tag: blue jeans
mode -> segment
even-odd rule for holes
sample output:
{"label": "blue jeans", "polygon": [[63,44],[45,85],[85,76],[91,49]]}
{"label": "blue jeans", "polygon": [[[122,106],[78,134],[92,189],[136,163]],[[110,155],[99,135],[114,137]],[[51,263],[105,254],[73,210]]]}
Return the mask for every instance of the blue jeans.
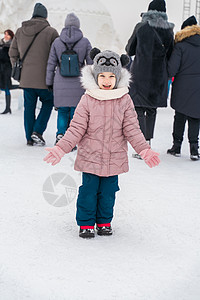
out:
{"label": "blue jeans", "polygon": [[71,120],[72,120],[74,113],[76,107],[59,107],[58,109],[57,126],[57,131],[56,135],[61,134],[63,134],[64,135],[66,131],[69,126]]}
{"label": "blue jeans", "polygon": [[79,194],[77,200],[77,209],[76,218],[78,226],[94,226],[95,223],[100,224],[110,223],[113,217],[113,210],[115,202],[115,193],[119,190],[118,181],[118,175],[106,177],[101,177],[93,174],[87,173],[83,173],[82,178],[82,184],[79,188]]}
{"label": "blue jeans", "polygon": [[[27,140],[31,140],[31,136],[34,131],[42,135],[46,128],[50,117],[53,106],[53,93],[48,91],[47,89],[42,89],[24,88],[24,125],[26,137]],[[35,113],[38,97],[42,103],[42,106],[39,113],[37,117]]]}
{"label": "blue jeans", "polygon": [[5,95],[10,95],[10,91],[7,87],[4,89],[0,89],[3,91],[5,91]]}

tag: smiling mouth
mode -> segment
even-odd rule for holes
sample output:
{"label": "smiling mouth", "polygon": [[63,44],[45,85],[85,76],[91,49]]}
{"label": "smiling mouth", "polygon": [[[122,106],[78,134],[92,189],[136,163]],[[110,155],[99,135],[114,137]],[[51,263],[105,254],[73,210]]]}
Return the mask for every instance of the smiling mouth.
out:
{"label": "smiling mouth", "polygon": [[111,87],[111,85],[103,85],[104,89],[110,89]]}

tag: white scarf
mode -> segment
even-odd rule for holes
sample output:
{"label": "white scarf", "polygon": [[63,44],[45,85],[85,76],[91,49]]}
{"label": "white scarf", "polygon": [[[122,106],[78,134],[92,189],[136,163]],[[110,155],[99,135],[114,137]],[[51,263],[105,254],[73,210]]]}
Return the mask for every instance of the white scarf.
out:
{"label": "white scarf", "polygon": [[104,90],[99,88],[97,89],[86,90],[86,94],[90,95],[90,96],[99,100],[108,100],[121,98],[121,97],[129,92],[128,87],[125,87],[116,89],[108,90]]}

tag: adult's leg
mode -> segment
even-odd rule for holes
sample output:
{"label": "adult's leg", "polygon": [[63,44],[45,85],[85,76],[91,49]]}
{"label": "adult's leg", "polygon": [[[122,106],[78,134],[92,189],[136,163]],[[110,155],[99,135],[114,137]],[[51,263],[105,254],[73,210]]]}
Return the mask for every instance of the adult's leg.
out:
{"label": "adult's leg", "polygon": [[156,121],[157,109],[155,108],[146,108],[146,128],[145,137],[147,141],[149,141],[153,138],[154,134],[155,123]]}
{"label": "adult's leg", "polygon": [[36,89],[36,91],[39,97],[41,102],[42,102],[42,106],[38,115],[35,121],[33,131],[38,133],[42,135],[46,128],[52,111],[53,105],[53,93],[49,91],[46,89]]}
{"label": "adult's leg", "polygon": [[175,111],[173,127],[173,131],[172,135],[173,137],[173,143],[172,148],[167,150],[167,153],[176,156],[180,156],[181,150],[181,146],[183,139],[185,127],[185,125],[187,118],[184,114],[178,113],[180,112]]}
{"label": "adult's leg", "polygon": [[35,89],[25,88],[24,89],[24,123],[25,133],[27,141],[30,141],[34,126],[35,120],[35,112],[37,101],[37,97],[38,99],[37,93]]}
{"label": "adult's leg", "polygon": [[112,221],[113,217],[113,210],[115,202],[115,193],[119,190],[118,181],[118,176],[116,175],[114,176],[104,177],[100,177],[100,182],[97,197],[97,204],[96,223],[99,224],[108,224]]}
{"label": "adult's leg", "polygon": [[173,140],[174,145],[181,146],[183,139],[184,135],[185,125],[187,118],[185,115],[176,111],[175,112],[173,128],[173,134],[172,132]]}
{"label": "adult's leg", "polygon": [[190,145],[190,154],[193,155],[199,155],[198,151],[199,145],[199,133],[200,119],[199,119],[188,117],[188,138]]}
{"label": "adult's leg", "polygon": [[70,107],[70,123],[73,118],[76,107]]}
{"label": "adult's leg", "polygon": [[7,87],[4,91],[5,91],[5,95],[6,105],[5,110],[1,113],[3,114],[5,114],[10,113],[11,115],[11,107],[10,109],[11,101],[11,96],[10,91]]}
{"label": "adult's leg", "polygon": [[141,107],[135,107],[135,108],[137,115],[140,127],[141,130],[145,137],[146,133],[146,121],[145,112],[145,108]]}
{"label": "adult's leg", "polygon": [[76,220],[78,225],[81,226],[94,226],[96,221],[97,199],[97,193],[99,188],[99,184],[100,178],[99,176],[87,173],[83,173],[82,176],[82,184],[79,188],[79,192],[77,200],[77,205]]}
{"label": "adult's leg", "polygon": [[60,107],[58,108],[57,125],[57,131],[56,136],[59,135],[59,134],[64,135],[67,129],[69,120],[70,111],[70,107]]}

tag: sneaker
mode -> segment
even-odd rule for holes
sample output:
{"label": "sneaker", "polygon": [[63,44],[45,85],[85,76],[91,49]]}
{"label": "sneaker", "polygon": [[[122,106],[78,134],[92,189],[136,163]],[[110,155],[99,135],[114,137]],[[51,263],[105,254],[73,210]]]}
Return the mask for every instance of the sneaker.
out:
{"label": "sneaker", "polygon": [[97,234],[101,236],[105,236],[112,235],[112,230],[111,226],[100,226],[100,228],[97,224],[96,228],[97,230]]}
{"label": "sneaker", "polygon": [[180,146],[177,146],[173,145],[172,148],[167,150],[167,154],[174,155],[172,156],[180,157],[181,155],[180,150]]}
{"label": "sneaker", "polygon": [[142,160],[142,158],[139,154],[135,153],[134,154],[133,152],[132,157],[135,158]]}
{"label": "sneaker", "polygon": [[36,132],[33,132],[31,136],[32,140],[33,140],[35,145],[42,146],[44,146],[46,144],[44,139],[43,139],[42,135]]}
{"label": "sneaker", "polygon": [[198,154],[191,154],[190,157],[191,160],[196,161],[200,159],[200,155]]}
{"label": "sneaker", "polygon": [[55,144],[60,140],[61,140],[64,135],[63,134],[59,134],[56,136],[56,140]]}
{"label": "sneaker", "polygon": [[94,228],[88,228],[84,229],[80,228],[79,235],[79,237],[86,238],[93,238],[95,237],[95,233]]}

